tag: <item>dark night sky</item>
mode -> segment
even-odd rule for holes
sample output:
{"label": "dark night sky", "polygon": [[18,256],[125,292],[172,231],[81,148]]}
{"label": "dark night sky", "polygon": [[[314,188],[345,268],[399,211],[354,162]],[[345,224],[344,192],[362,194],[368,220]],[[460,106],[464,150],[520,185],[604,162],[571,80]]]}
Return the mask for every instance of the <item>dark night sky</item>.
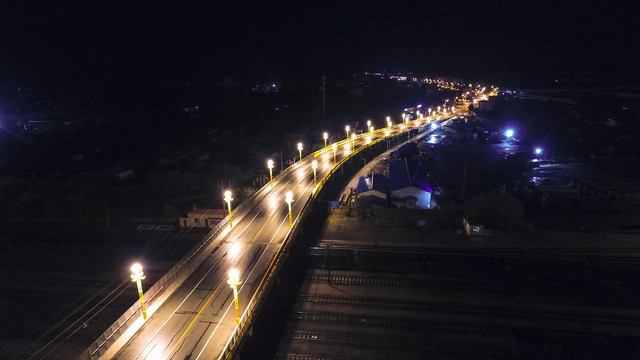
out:
{"label": "dark night sky", "polygon": [[224,1],[26,1],[5,2],[0,17],[0,85],[33,84],[47,88],[100,86],[124,83],[156,84],[179,81],[215,81],[223,74],[245,77],[276,75],[287,77],[303,76],[316,78],[323,72],[330,74],[376,70],[464,76],[473,79],[520,79],[546,75],[559,76],[619,74],[624,77],[635,76],[640,59],[637,54],[638,41],[637,8],[634,1],[584,2],[561,1],[365,1]]}

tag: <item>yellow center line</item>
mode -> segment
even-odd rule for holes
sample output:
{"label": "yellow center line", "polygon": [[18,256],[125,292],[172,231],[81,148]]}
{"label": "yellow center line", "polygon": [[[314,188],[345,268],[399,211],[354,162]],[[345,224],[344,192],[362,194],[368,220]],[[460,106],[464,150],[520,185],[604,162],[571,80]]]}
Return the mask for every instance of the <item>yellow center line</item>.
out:
{"label": "yellow center line", "polygon": [[[180,337],[172,348],[164,359],[168,359],[173,352],[181,341],[185,336],[202,312],[207,306],[210,301],[220,288],[223,283],[220,283],[217,287],[204,305],[194,318],[187,328]],[[266,221],[255,236],[251,241],[252,242],[259,236],[262,231],[269,221]]]}

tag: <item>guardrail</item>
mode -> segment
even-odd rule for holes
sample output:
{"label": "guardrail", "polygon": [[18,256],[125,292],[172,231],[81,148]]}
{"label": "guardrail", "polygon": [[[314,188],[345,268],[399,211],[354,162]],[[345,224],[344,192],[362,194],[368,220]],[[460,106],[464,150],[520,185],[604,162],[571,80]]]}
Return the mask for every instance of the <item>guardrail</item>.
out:
{"label": "guardrail", "polygon": [[[189,253],[184,256],[162,277],[144,293],[145,298],[149,299],[146,303],[148,305],[171,285],[174,280],[190,265],[201,252],[205,248],[211,244],[228,224],[228,215],[223,220],[213,227],[200,243],[196,244]],[[136,320],[142,316],[141,304],[139,299],[119,318],[82,353],[77,358],[77,360],[95,360],[104,355],[107,350]],[[263,196],[267,185],[252,195],[247,201],[243,201],[233,212],[237,215],[243,212],[253,210],[246,207],[258,197]],[[291,169],[285,169],[273,178],[276,179],[283,176]]]}
{"label": "guardrail", "polygon": [[[299,231],[301,225],[304,221],[308,214],[307,210],[312,206],[321,190],[334,173],[346,162],[361,151],[371,146],[388,139],[405,134],[406,132],[387,136],[379,138],[356,149],[337,163],[323,179],[318,184],[318,185],[310,195],[293,227],[288,233],[280,249],[269,265],[266,272],[260,281],[260,286],[251,299],[241,317],[240,323],[235,329],[217,360],[228,360],[238,351],[243,340],[249,331],[251,323],[258,314],[270,289],[272,288],[282,266],[287,257],[292,243]],[[326,149],[317,151],[313,154],[315,158]]]}
{"label": "guardrail", "polygon": [[[241,318],[241,323],[234,331],[221,354],[220,358],[228,359],[237,349],[238,341],[244,338],[251,322],[258,313],[266,295],[273,285],[273,278],[277,276],[289,250],[291,241],[297,234],[300,225],[306,217],[308,209],[313,202],[324,185],[340,166],[364,149],[390,138],[403,135],[406,131],[401,132],[378,138],[356,149],[337,163],[323,179],[319,182],[302,209],[301,214],[293,228],[289,231],[282,246],[270,264],[267,271],[261,280],[259,289],[253,296]],[[136,320],[142,316],[141,303],[138,299],[134,304],[82,353],[78,356],[77,360],[96,360],[101,356],[105,354],[107,350]],[[201,251],[212,243],[226,226],[229,220],[227,216],[206,235],[204,239],[174,265],[170,270],[145,292],[144,296],[149,299],[147,305],[165,291],[172,283],[195,259]],[[233,212],[237,215],[254,208],[246,208],[259,197],[264,195],[269,186],[264,186],[250,197],[247,201],[243,201]],[[278,179],[291,171],[293,167],[288,167],[273,178]],[[312,153],[313,157],[316,157],[325,151],[332,151],[327,147]],[[345,139],[335,143],[341,145],[352,140]],[[386,127],[375,131],[374,134],[387,131]],[[363,133],[359,137],[368,135],[368,133]],[[418,127],[407,131],[421,129]]]}

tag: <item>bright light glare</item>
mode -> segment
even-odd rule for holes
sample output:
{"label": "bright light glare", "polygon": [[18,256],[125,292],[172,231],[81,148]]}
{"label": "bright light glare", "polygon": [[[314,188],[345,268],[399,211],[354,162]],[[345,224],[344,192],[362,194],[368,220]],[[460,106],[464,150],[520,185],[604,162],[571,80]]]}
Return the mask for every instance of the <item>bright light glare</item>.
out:
{"label": "bright light glare", "polygon": [[437,129],[438,125],[437,123],[432,123],[430,127],[432,128],[430,129]]}
{"label": "bright light glare", "polygon": [[239,271],[240,270],[233,268],[229,271],[229,277],[232,282],[239,282]]}
{"label": "bright light glare", "polygon": [[505,136],[508,138],[510,138],[514,136],[514,131],[511,129],[509,129],[505,131]]}
{"label": "bright light glare", "polygon": [[535,153],[536,155],[540,155],[542,152],[542,148],[538,147],[536,148],[535,149]]}
{"label": "bright light glare", "polygon": [[236,242],[234,242],[231,246],[228,251],[229,256],[231,259],[235,259],[238,255],[240,252],[241,248],[241,244]]}

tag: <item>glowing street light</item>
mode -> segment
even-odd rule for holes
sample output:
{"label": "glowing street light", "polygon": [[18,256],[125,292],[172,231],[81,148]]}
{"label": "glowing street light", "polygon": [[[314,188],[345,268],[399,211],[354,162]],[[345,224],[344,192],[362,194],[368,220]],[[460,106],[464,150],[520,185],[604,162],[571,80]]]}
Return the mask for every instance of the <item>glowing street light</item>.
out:
{"label": "glowing street light", "polygon": [[314,174],[314,188],[316,185],[316,170],[318,166],[318,162],[315,160],[313,160],[312,163],[312,167]]}
{"label": "glowing street light", "polygon": [[371,128],[371,120],[367,120],[367,127],[370,128]]}
{"label": "glowing street light", "polygon": [[293,201],[293,196],[292,192],[287,192],[285,196],[285,201],[288,205],[289,212],[290,228],[292,228],[292,217],[291,208],[291,204]]}
{"label": "glowing street light", "polygon": [[392,123],[389,116],[387,116],[386,120],[388,128],[388,129],[392,129],[391,128]]}
{"label": "glowing street light", "polygon": [[536,155],[541,155],[543,151],[544,150],[540,147],[536,147],[534,151]]}
{"label": "glowing street light", "polygon": [[[298,143],[297,146],[297,148],[299,152],[299,161],[301,164],[302,156],[303,145],[302,143]],[[325,138],[325,142],[326,144],[326,140]]]}
{"label": "glowing street light", "polygon": [[507,129],[505,132],[505,136],[508,138],[512,138],[514,135],[514,130],[510,129]]}
{"label": "glowing street light", "polygon": [[352,144],[352,148],[355,149],[355,144],[356,134],[354,133],[351,134]]}
{"label": "glowing street light", "polygon": [[272,170],[274,166],[273,160],[269,159],[267,162],[267,167],[269,168],[270,176],[270,186],[273,187],[272,176]]}
{"label": "glowing street light", "polygon": [[429,115],[427,116],[431,116],[432,109],[430,108],[428,108],[428,113]]}
{"label": "glowing street light", "polygon": [[373,133],[374,128],[372,125],[369,127],[370,131],[370,135],[374,134]]}
{"label": "glowing street light", "polygon": [[239,326],[240,324],[240,317],[238,299],[238,295],[237,286],[243,283],[239,280],[239,270],[232,268],[229,272],[229,278],[227,282],[233,290],[234,295],[234,299],[236,314],[237,325]]}
{"label": "glowing street light", "polygon": [[332,146],[333,151],[334,155],[334,166],[336,163],[336,158],[337,144],[334,143]]}
{"label": "glowing street light", "polygon": [[231,197],[231,193],[228,189],[224,194],[224,201],[228,202],[227,203],[228,210],[229,216],[229,220],[230,228],[234,227],[233,226],[232,222],[232,218],[231,201],[234,199]]}
{"label": "glowing street light", "polygon": [[406,114],[404,113],[402,113],[402,118],[404,124],[406,121]]}
{"label": "glowing street light", "polygon": [[[327,145],[328,133],[326,132],[323,133],[324,144],[325,148]],[[299,146],[300,148],[300,145]]]}
{"label": "glowing street light", "polygon": [[145,321],[148,317],[145,303],[143,293],[141,282],[145,277],[143,272],[142,267],[139,263],[134,263],[131,268],[132,273],[131,276],[132,281],[136,282],[139,296],[143,313],[143,318]]}
{"label": "glowing street light", "polygon": [[349,139],[350,127],[351,126],[347,125],[345,127],[346,134],[346,138]]}

